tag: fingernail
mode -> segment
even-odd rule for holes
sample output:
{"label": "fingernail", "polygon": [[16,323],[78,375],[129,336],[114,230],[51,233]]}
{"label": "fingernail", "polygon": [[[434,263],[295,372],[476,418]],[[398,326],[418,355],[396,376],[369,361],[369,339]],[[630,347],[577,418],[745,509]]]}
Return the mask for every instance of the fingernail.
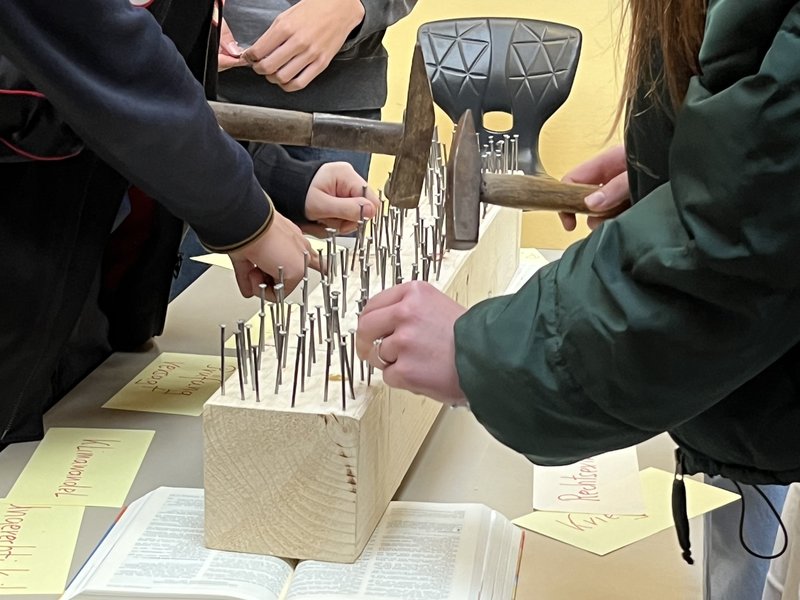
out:
{"label": "fingernail", "polygon": [[591,194],[585,198],[585,202],[587,207],[591,210],[598,210],[606,208],[605,203],[607,202],[607,198],[604,192],[600,191],[596,191]]}

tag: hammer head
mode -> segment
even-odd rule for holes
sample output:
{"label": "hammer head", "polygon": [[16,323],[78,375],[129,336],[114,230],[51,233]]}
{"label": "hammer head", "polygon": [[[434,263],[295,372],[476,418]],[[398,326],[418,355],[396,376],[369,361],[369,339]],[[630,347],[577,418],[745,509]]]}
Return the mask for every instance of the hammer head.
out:
{"label": "hammer head", "polygon": [[446,173],[445,209],[446,227],[446,242],[448,248],[458,250],[470,250],[478,243],[480,220],[480,192],[482,181],[480,151],[471,110],[467,110],[460,118],[452,141]]}
{"label": "hammer head", "polygon": [[384,190],[392,206],[404,209],[417,207],[425,178],[431,142],[435,125],[435,119],[432,92],[421,49],[418,43],[414,50],[410,75],[406,107],[404,115],[402,139],[395,155],[394,167]]}

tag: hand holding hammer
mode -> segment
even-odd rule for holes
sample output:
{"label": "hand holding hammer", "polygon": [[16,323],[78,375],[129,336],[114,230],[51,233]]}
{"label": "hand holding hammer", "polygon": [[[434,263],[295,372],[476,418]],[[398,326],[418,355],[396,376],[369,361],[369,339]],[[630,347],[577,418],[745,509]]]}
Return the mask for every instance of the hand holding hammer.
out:
{"label": "hand holding hammer", "polygon": [[480,223],[480,202],[527,210],[550,210],[571,213],[589,214],[600,217],[608,217],[619,213],[625,207],[603,208],[594,211],[586,205],[585,197],[598,190],[599,186],[562,182],[547,176],[483,173],[481,169],[481,159],[471,111],[466,111],[459,121],[453,140],[447,167],[447,182],[445,204],[447,224],[447,248],[463,250],[471,249],[477,243]]}

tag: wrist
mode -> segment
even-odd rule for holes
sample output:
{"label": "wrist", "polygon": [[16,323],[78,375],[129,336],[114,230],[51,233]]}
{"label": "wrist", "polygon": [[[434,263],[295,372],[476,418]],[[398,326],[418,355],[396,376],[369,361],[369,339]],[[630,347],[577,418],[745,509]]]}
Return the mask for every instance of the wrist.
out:
{"label": "wrist", "polygon": [[347,14],[352,17],[350,24],[351,26],[351,31],[361,25],[365,17],[366,10],[361,0],[343,0],[348,9]]}
{"label": "wrist", "polygon": [[236,244],[230,246],[214,248],[204,244],[211,252],[226,253],[235,256],[241,255],[252,245],[264,236],[271,228],[275,220],[276,211],[270,198],[265,192],[264,194],[266,201],[269,206],[269,212],[266,219],[258,229],[248,237]]}

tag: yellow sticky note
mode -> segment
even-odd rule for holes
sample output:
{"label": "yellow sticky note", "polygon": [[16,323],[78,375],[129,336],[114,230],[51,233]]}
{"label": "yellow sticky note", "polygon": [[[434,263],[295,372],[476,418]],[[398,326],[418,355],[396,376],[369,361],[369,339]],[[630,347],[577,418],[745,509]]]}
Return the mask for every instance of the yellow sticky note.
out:
{"label": "yellow sticky note", "polygon": [[132,482],[136,475],[155,432],[143,430],[50,428],[36,450],[8,495],[8,501],[53,505],[122,507]]}
{"label": "yellow sticky note", "polygon": [[0,595],[45,594],[60,594],[64,591],[84,510],[83,506],[53,506],[19,503],[4,499],[0,501]]}
{"label": "yellow sticky note", "polygon": [[[538,511],[514,520],[517,525],[599,555],[606,554],[673,526],[671,507],[671,493],[673,474],[654,468],[648,468],[640,472],[643,494],[648,513],[641,515],[607,515]],[[739,499],[739,495],[693,480],[686,478],[687,514],[690,519]]]}
{"label": "yellow sticky note", "polygon": [[[106,408],[196,416],[202,414],[204,403],[220,388],[220,377],[221,365],[219,356],[211,356],[175,353],[162,353],[102,406]],[[225,373],[226,380],[236,369],[234,359],[226,358]]]}

